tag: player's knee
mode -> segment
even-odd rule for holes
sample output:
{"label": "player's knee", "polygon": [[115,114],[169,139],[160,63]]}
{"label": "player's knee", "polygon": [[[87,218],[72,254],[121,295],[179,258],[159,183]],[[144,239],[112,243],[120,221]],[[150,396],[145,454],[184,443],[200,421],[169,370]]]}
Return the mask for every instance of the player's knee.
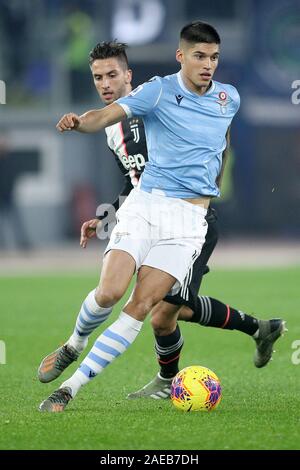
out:
{"label": "player's knee", "polygon": [[136,298],[133,296],[131,300],[128,303],[126,307],[128,307],[130,312],[134,313],[135,317],[142,321],[146,318],[147,315],[151,310],[153,306],[153,299],[151,298]]}
{"label": "player's knee", "polygon": [[166,320],[162,314],[160,313],[162,312],[154,312],[156,313],[151,316],[151,325],[154,331],[164,328],[165,324],[166,324]]}
{"label": "player's knee", "polygon": [[112,288],[106,288],[105,290],[101,288],[97,288],[95,295],[96,302],[97,302],[99,306],[106,308],[111,307],[117,303],[121,298],[123,296],[124,292],[119,289],[115,287],[116,288],[110,287]]}
{"label": "player's knee", "polygon": [[[162,314],[159,313],[161,312],[156,312],[151,318],[151,325],[156,336],[164,336],[170,334],[171,334],[174,329],[173,327],[173,323]],[[175,327],[176,325],[176,319],[175,321]]]}

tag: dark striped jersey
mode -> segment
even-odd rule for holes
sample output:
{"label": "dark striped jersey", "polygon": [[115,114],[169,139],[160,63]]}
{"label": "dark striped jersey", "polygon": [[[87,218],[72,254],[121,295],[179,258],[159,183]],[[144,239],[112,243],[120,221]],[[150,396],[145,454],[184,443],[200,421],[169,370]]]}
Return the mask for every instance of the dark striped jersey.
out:
{"label": "dark striped jersey", "polygon": [[124,186],[119,196],[126,196],[130,193],[131,189],[137,185],[141,174],[144,170],[145,164],[148,160],[148,156],[145,133],[144,126],[142,118],[131,117],[104,129],[107,135],[107,143],[114,155],[118,165],[125,178]]}

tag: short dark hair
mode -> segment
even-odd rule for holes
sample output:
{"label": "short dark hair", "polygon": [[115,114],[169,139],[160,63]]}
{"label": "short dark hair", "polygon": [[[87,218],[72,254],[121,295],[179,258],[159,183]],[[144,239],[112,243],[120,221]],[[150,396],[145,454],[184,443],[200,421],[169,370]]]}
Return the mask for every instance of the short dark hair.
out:
{"label": "short dark hair", "polygon": [[195,21],[188,24],[183,27],[180,33],[180,38],[188,42],[193,43],[213,43],[220,44],[221,42],[220,36],[214,27],[208,24],[201,21]]}
{"label": "short dark hair", "polygon": [[100,42],[90,51],[89,56],[89,65],[91,65],[94,61],[99,59],[118,58],[124,65],[128,70],[129,66],[126,51],[127,47],[128,47],[126,43],[121,43],[114,41],[109,42]]}

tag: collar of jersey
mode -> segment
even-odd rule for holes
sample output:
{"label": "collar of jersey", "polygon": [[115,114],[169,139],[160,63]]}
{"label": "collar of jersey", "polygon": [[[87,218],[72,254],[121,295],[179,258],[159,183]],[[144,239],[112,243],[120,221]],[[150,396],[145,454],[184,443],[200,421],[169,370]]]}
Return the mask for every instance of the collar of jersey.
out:
{"label": "collar of jersey", "polygon": [[180,71],[176,74],[177,76],[178,82],[181,88],[187,93],[193,96],[195,96],[199,98],[209,95],[214,91],[215,87],[216,86],[214,81],[212,79],[212,84],[208,91],[203,95],[199,95],[189,90],[185,85],[181,76],[181,72]]}

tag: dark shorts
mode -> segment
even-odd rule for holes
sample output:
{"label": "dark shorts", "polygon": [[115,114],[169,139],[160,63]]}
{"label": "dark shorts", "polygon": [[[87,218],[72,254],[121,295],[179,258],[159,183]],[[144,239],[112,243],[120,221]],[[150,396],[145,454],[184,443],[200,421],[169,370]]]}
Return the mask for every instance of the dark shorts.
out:
{"label": "dark shorts", "polygon": [[218,241],[218,233],[217,214],[215,209],[209,207],[206,217],[208,224],[208,228],[205,242],[203,246],[200,254],[193,264],[191,274],[187,278],[188,282],[183,284],[180,291],[175,296],[167,295],[163,300],[174,305],[185,305],[189,307],[194,311],[200,287],[204,274],[208,273],[209,269],[207,265],[209,259]]}

